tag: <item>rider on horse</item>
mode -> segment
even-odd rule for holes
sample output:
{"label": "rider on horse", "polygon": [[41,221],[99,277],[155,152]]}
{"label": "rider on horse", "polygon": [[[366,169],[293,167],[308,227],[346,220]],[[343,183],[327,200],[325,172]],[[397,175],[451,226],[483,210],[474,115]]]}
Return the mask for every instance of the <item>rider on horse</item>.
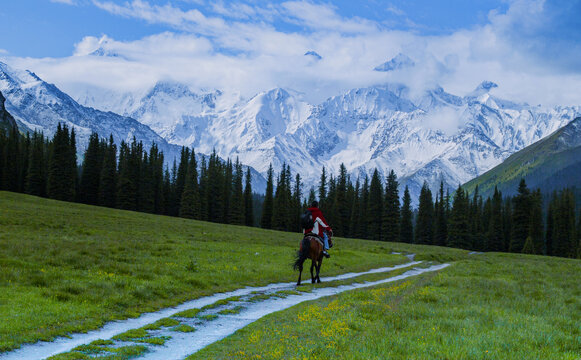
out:
{"label": "rider on horse", "polygon": [[329,258],[330,256],[327,251],[329,248],[329,244],[327,232],[332,234],[332,230],[327,224],[327,222],[318,206],[319,205],[317,201],[313,201],[311,205],[307,210],[311,212],[313,221],[313,227],[309,229],[303,229],[303,234],[313,234],[322,239],[324,245],[324,249],[323,253],[325,257]]}

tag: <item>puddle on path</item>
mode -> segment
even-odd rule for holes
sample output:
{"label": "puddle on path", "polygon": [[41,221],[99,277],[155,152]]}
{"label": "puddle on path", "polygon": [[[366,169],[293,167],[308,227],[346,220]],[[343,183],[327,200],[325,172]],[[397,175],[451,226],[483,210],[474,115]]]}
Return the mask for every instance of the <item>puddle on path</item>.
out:
{"label": "puddle on path", "polygon": [[[295,283],[276,283],[261,287],[249,287],[226,293],[221,293],[186,302],[178,306],[143,315],[138,318],[108,323],[103,328],[83,334],[75,334],[68,338],[59,338],[52,342],[41,342],[24,346],[20,349],[8,353],[0,354],[0,360],[25,359],[43,359],[53,355],[69,351],[78,346],[100,339],[110,339],[116,335],[151,324],[161,319],[172,316],[182,324],[195,328],[195,332],[184,332],[174,331],[174,326],[161,328],[157,330],[148,330],[148,337],[172,337],[163,345],[137,344],[147,346],[149,350],[138,359],[182,359],[206,346],[231,334],[243,327],[270,313],[282,310],[302,302],[336,294],[348,290],[372,286],[383,283],[395,281],[426,272],[443,269],[448,263],[424,268],[415,268],[400,275],[372,282],[358,283],[333,287],[313,288],[311,292],[297,292]],[[420,264],[420,260],[391,267],[380,268],[358,273],[348,273],[332,277],[321,278],[325,282],[349,279],[368,274],[388,272]],[[200,309],[199,314],[192,318],[176,317],[175,314],[189,309]],[[217,306],[209,306],[229,298],[233,300]],[[206,316],[219,315],[211,320]],[[123,342],[122,345],[133,345],[133,343]]]}

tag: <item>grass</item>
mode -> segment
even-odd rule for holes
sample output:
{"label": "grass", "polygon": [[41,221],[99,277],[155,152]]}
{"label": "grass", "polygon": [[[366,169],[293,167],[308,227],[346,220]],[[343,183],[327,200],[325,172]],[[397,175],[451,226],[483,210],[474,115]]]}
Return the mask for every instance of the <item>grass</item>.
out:
{"label": "grass", "polygon": [[350,291],[334,296],[300,304],[287,310],[269,315],[246,327],[220,342],[214,344],[187,358],[191,360],[208,358],[219,359],[235,358],[242,359],[480,359],[580,359],[581,352],[581,284],[578,280],[581,269],[581,261],[546,257],[492,253],[474,256],[456,263],[444,270],[370,288]]}
{"label": "grass", "polygon": [[196,330],[195,328],[186,324],[181,324],[173,328],[170,330],[178,332],[182,332],[186,333],[193,332]]}
{"label": "grass", "polygon": [[218,318],[218,315],[214,314],[209,314],[205,315],[198,315],[197,318],[198,318],[205,321],[210,321],[214,320]]}
{"label": "grass", "polygon": [[174,317],[193,318],[197,316],[197,315],[201,310],[197,308],[193,308],[195,309],[190,309],[174,314],[173,317]]}
{"label": "grass", "polygon": [[245,307],[240,305],[230,309],[225,309],[218,312],[218,314],[222,315],[226,315],[237,314],[241,312]]}
{"label": "grass", "polygon": [[202,311],[203,310],[213,309],[221,306],[226,305],[231,302],[239,301],[240,300],[240,296],[234,296],[228,298],[219,300],[211,304],[202,307]]}
{"label": "grass", "polygon": [[[290,267],[301,237],[300,233],[289,233],[203,222],[68,203],[8,192],[0,192],[0,301],[0,353],[17,348],[22,344],[41,340],[50,341],[57,336],[99,328],[108,321],[124,319],[218,292],[230,291],[247,286],[260,286],[274,282],[296,281],[297,274]],[[351,271],[362,271],[377,267],[388,266],[407,261],[403,256],[389,254],[393,251],[410,251],[418,253],[418,257],[461,258],[467,253],[459,250],[441,250],[368,241],[336,238],[332,259],[324,261],[321,275],[328,276]]]}
{"label": "grass", "polygon": [[126,360],[141,356],[148,351],[146,347],[142,345],[127,346],[116,348],[101,348],[91,345],[83,345],[70,352],[59,354],[48,358],[47,360],[75,360],[94,359],[89,355],[98,355],[98,360]]}

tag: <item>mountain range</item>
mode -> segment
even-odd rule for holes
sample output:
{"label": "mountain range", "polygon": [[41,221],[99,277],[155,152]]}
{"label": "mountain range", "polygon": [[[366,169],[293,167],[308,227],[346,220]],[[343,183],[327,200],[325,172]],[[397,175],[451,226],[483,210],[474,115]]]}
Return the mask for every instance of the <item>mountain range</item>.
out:
{"label": "mountain range", "polygon": [[[7,108],[20,124],[32,129],[44,129],[46,135],[61,120],[72,124],[84,135],[94,131],[127,140],[134,135],[145,143],[156,142],[166,152],[174,155],[179,146],[194,147],[197,153],[208,154],[214,150],[223,158],[239,158],[244,165],[250,166],[264,176],[271,163],[277,173],[285,162],[294,173],[299,172],[307,189],[317,185],[323,166],[329,173],[337,174],[342,162],[353,178],[370,175],[376,167],[383,176],[392,168],[397,173],[401,184],[409,186],[412,199],[416,199],[425,180],[433,190],[443,181],[452,190],[498,165],[512,154],[541,139],[566,125],[581,113],[580,106],[541,107],[507,101],[493,95],[496,84],[486,81],[466,96],[456,96],[437,86],[417,94],[402,84],[385,84],[349,90],[317,104],[310,104],[300,93],[287,89],[277,88],[261,92],[249,98],[219,90],[196,91],[183,84],[165,81],[138,92],[120,93],[88,86],[73,98],[41,80],[33,72],[13,70],[0,63],[0,90],[7,98]],[[402,56],[393,64],[410,62]]]}

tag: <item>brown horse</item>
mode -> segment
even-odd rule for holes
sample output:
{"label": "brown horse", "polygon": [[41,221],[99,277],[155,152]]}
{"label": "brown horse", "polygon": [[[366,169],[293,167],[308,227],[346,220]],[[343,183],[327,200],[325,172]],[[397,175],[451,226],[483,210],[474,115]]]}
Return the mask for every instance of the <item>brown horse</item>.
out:
{"label": "brown horse", "polygon": [[[306,234],[300,244],[300,248],[297,254],[293,267],[295,270],[299,269],[299,275],[297,285],[300,285],[302,272],[303,268],[303,264],[306,259],[311,259],[312,261],[310,269],[311,275],[312,283],[320,283],[321,281],[319,277],[320,270],[323,258],[323,242],[319,237],[313,234]],[[328,239],[329,243],[329,247],[332,247],[331,235]],[[316,277],[313,273],[314,268],[316,268]]]}

